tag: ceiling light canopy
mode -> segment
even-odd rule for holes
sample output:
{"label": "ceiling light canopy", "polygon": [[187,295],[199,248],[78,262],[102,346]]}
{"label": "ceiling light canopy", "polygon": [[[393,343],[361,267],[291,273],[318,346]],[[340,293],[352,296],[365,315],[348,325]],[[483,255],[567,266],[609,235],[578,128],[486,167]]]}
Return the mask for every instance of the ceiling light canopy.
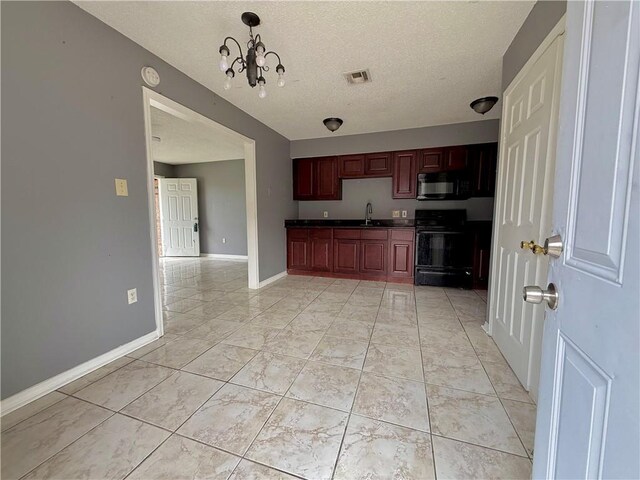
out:
{"label": "ceiling light canopy", "polygon": [[[243,55],[242,47],[238,41],[232,37],[226,37],[223,44],[219,49],[220,56],[219,69],[226,74],[226,80],[223,89],[228,90],[231,88],[232,80],[235,76],[234,66],[238,63],[237,70],[239,74],[246,70],[247,81],[251,87],[259,86],[259,97],[262,98],[266,97],[266,80],[263,75],[264,72],[268,72],[270,68],[266,64],[267,56],[272,55],[276,57],[278,61],[276,68],[276,73],[278,74],[277,85],[282,88],[285,84],[284,75],[285,69],[281,62],[279,55],[273,51],[267,52],[259,34],[254,37],[252,29],[260,24],[260,18],[255,13],[249,12],[244,12],[241,17],[243,23],[249,27],[249,40],[247,43],[247,55]],[[227,45],[227,41],[235,43],[239,51],[239,56],[234,59],[229,66],[229,59],[230,51]]]}
{"label": "ceiling light canopy", "polygon": [[344,121],[340,118],[335,117],[331,117],[323,120],[323,122],[327,129],[328,129],[332,132],[334,132],[340,128]]}
{"label": "ceiling light canopy", "polygon": [[475,100],[471,102],[470,107],[475,111],[480,114],[484,114],[491,110],[498,100],[498,97],[492,96],[484,97]]}

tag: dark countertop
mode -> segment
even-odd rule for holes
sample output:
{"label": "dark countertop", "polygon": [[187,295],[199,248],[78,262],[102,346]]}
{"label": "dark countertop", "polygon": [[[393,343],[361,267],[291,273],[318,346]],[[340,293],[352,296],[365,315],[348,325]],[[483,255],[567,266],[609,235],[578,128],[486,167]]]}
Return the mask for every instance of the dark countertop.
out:
{"label": "dark countertop", "polygon": [[373,227],[394,228],[411,228],[415,227],[415,223],[414,219],[377,219],[371,220],[370,224],[365,227],[365,219],[340,220],[336,219],[329,220],[321,219],[300,219],[298,220],[285,220],[285,228],[294,227],[322,227],[345,228],[369,228]]}

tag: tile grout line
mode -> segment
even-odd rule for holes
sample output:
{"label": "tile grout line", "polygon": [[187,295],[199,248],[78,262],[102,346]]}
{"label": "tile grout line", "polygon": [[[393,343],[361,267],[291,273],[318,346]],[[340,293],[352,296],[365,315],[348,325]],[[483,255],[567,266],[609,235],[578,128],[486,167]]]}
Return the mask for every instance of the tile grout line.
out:
{"label": "tile grout line", "polygon": [[464,333],[476,355],[481,366],[491,385],[495,392],[499,402],[520,443],[527,457],[530,458],[529,452],[524,443],[518,430],[512,420],[505,407],[501,397],[498,393],[496,389],[493,381],[489,375],[484,364],[481,360],[478,354],[478,350],[471,340],[464,326],[464,322],[461,321],[457,311],[450,297],[444,292],[448,299],[464,332]]}
{"label": "tile grout line", "polygon": [[432,455],[434,479],[437,480],[437,464],[435,451],[433,437],[433,426],[431,418],[431,414],[429,404],[429,399],[426,374],[424,370],[424,361],[422,349],[423,348],[421,335],[420,334],[420,323],[418,313],[418,303],[414,292],[414,306],[416,314],[416,320],[418,332],[418,337],[421,363],[421,367],[424,383],[424,387],[427,410],[427,416],[429,424],[429,434],[431,451]]}

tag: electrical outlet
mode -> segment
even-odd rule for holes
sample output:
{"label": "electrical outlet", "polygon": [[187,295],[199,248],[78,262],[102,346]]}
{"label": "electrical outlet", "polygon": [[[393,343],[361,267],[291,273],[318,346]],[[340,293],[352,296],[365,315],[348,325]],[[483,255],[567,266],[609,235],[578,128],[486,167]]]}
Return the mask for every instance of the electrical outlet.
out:
{"label": "electrical outlet", "polygon": [[137,289],[135,288],[127,291],[128,304],[132,304],[137,302]]}
{"label": "electrical outlet", "polygon": [[400,211],[398,210],[393,210],[392,213],[392,217],[395,218],[399,218],[400,216]]}
{"label": "electrical outlet", "polygon": [[116,194],[118,196],[128,196],[128,192],[127,181],[126,179],[120,179],[116,178],[115,180]]}
{"label": "electrical outlet", "polygon": [[226,238],[223,237],[222,239],[222,243],[225,244],[226,244]]}
{"label": "electrical outlet", "polygon": [[402,210],[402,218],[407,218],[407,212],[406,210]]}
{"label": "electrical outlet", "polygon": [[324,211],[323,213],[323,217],[326,218],[328,218],[329,214],[328,216],[328,211]]}

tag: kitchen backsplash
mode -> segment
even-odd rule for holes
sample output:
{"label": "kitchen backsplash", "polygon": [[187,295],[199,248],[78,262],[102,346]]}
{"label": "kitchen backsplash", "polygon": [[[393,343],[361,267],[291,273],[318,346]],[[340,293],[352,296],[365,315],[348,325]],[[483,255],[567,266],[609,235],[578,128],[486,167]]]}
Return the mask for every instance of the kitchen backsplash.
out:
{"label": "kitchen backsplash", "polygon": [[342,184],[342,201],[298,201],[298,219],[323,219],[323,213],[327,210],[329,219],[357,219],[364,218],[366,204],[371,201],[373,208],[373,218],[385,219],[392,218],[392,210],[407,210],[407,218],[413,218],[416,209],[466,209],[468,220],[492,220],[494,198],[474,198],[458,201],[419,201],[412,199],[401,200],[392,198],[392,178],[378,178],[374,179],[343,179]]}

